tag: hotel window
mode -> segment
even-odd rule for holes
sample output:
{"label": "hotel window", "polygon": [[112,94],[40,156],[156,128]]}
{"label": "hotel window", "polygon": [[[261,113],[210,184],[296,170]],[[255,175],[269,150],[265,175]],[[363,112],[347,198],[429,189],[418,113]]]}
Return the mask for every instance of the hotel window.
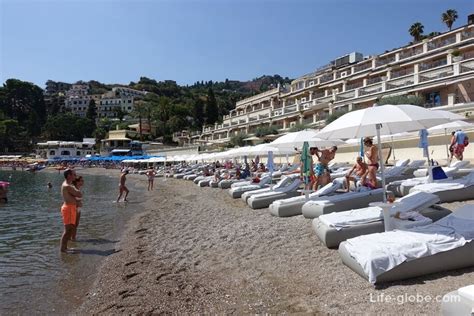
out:
{"label": "hotel window", "polygon": [[54,156],[55,155],[55,151],[53,150],[52,149],[49,153],[50,156]]}
{"label": "hotel window", "polygon": [[80,156],[81,154],[80,150],[79,152],[78,150],[76,153],[76,156]]}
{"label": "hotel window", "polygon": [[437,90],[436,92],[433,92],[425,94],[425,107],[433,107],[440,106],[441,104],[441,99],[440,94]]}
{"label": "hotel window", "polygon": [[131,103],[131,100],[128,100],[128,103]]}
{"label": "hotel window", "polygon": [[64,156],[69,156],[70,154],[70,152],[68,151],[61,151],[61,155]]}

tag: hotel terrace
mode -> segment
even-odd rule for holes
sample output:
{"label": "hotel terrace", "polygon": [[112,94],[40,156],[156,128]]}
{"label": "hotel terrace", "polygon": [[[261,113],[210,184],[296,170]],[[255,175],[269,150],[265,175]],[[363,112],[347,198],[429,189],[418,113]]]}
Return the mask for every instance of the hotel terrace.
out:
{"label": "hotel terrace", "polygon": [[372,106],[382,96],[413,95],[424,97],[426,107],[437,107],[469,115],[469,111],[474,110],[474,24],[470,23],[464,26],[420,42],[374,56],[364,57],[359,53],[353,53],[337,59],[312,73],[296,79],[292,82],[290,87],[279,87],[237,102],[236,108],[223,118],[223,123],[203,127],[202,132],[188,135],[174,135],[180,139],[186,138],[189,143],[201,142],[223,144],[229,142],[231,137],[241,132],[250,136],[261,126],[272,126],[277,128],[280,133],[284,133],[297,124],[315,128],[323,127],[328,116],[339,111],[348,111]]}

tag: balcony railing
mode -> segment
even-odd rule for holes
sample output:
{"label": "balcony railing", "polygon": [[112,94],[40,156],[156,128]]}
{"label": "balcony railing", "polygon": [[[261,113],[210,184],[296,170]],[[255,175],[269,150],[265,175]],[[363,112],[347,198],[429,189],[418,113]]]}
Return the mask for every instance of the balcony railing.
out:
{"label": "balcony railing", "polygon": [[321,83],[319,84],[322,84],[326,82],[328,82],[334,79],[332,72],[331,74],[328,74],[321,77],[319,82]]}
{"label": "balcony railing", "polygon": [[360,72],[368,69],[372,68],[372,62],[364,62],[366,63],[358,64],[354,67],[354,73]]}
{"label": "balcony railing", "polygon": [[468,61],[470,62],[466,62],[462,64],[461,64],[460,68],[460,72],[463,73],[467,72],[474,71],[474,61]]}
{"label": "balcony railing", "polygon": [[336,101],[339,101],[354,98],[355,96],[355,90],[351,91],[342,93],[336,95]]}
{"label": "balcony railing", "polygon": [[325,96],[325,93],[323,92],[317,92],[319,93],[314,93],[312,96],[313,101],[315,99],[321,98]]}
{"label": "balcony railing", "polygon": [[369,78],[367,81],[367,85],[369,85],[377,83],[382,81],[383,77],[384,76],[379,76],[377,77]]}
{"label": "balcony railing", "polygon": [[462,53],[462,55],[461,55],[464,60],[469,59],[470,59],[474,58],[474,51],[471,51],[467,52]]}
{"label": "balcony railing", "polygon": [[361,82],[357,82],[349,84],[346,85],[346,91],[353,90],[359,88],[363,86],[363,81],[359,81]]}
{"label": "balcony railing", "polygon": [[249,117],[249,122],[257,121],[258,119],[258,117]]}
{"label": "balcony railing", "polygon": [[313,123],[313,117],[312,116],[304,118],[302,123],[304,124],[302,125],[308,125]]}
{"label": "balcony railing", "polygon": [[450,64],[449,66],[438,69],[420,74],[419,81],[423,82],[431,80],[439,79],[453,75],[453,68]]}
{"label": "balcony railing", "polygon": [[439,59],[439,60],[428,63],[424,63],[420,64],[419,69],[421,71],[429,70],[430,69],[439,67],[443,66],[447,64],[447,62],[446,58],[442,58],[444,59]]}
{"label": "balcony railing", "polygon": [[258,117],[259,120],[269,118],[270,116],[270,114],[268,113],[266,114],[260,114]]}
{"label": "balcony railing", "polygon": [[400,60],[412,57],[420,54],[423,53],[423,48],[422,46],[419,46],[415,47],[406,49],[401,52],[400,51],[399,58]]}
{"label": "balcony railing", "polygon": [[385,65],[395,61],[395,55],[390,55],[392,56],[387,56],[387,57],[376,60],[376,67],[384,66]]}
{"label": "balcony railing", "polygon": [[285,107],[284,112],[285,113],[291,113],[296,111],[297,107],[296,105],[291,105],[293,106],[289,106]]}
{"label": "balcony railing", "polygon": [[328,97],[320,98],[313,101],[315,101],[315,105],[318,104],[322,103],[326,103],[332,100],[333,99],[332,96],[326,96]]}
{"label": "balcony railing", "polygon": [[404,76],[412,75],[414,72],[413,66],[412,68],[404,69],[396,71],[391,72],[391,78],[393,79],[398,78]]}
{"label": "balcony railing", "polygon": [[461,33],[461,39],[464,40],[472,38],[474,38],[474,29],[470,29],[470,30],[465,31]]}
{"label": "balcony railing", "polygon": [[436,49],[452,44],[456,42],[456,36],[457,35],[453,34],[451,36],[443,38],[443,39],[436,40],[428,43],[428,51],[430,51]]}
{"label": "balcony railing", "polygon": [[381,92],[382,90],[382,85],[380,84],[378,85],[374,85],[369,87],[365,87],[365,88],[359,90],[359,96],[363,96],[375,93]]}
{"label": "balcony railing", "polygon": [[396,80],[391,80],[387,82],[386,88],[387,90],[399,88],[407,86],[412,85],[414,84],[414,80],[413,77],[406,77],[408,78],[404,78]]}

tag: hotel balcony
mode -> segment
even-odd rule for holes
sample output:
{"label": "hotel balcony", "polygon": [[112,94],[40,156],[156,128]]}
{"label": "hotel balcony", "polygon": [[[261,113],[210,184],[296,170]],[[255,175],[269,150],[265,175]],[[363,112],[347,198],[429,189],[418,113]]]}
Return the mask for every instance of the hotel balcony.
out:
{"label": "hotel balcony", "polygon": [[396,57],[394,53],[393,55],[382,58],[376,60],[376,67],[378,67],[383,66],[396,61]]}
{"label": "hotel balcony", "polygon": [[332,73],[330,74],[325,75],[321,77],[320,76],[319,83],[322,84],[333,80],[334,78],[333,74]]}
{"label": "hotel balcony", "polygon": [[356,91],[354,90],[350,91],[337,94],[336,97],[336,101],[341,101],[354,98],[356,97]]}
{"label": "hotel balcony", "polygon": [[400,52],[399,57],[400,60],[406,59],[423,53],[423,45],[419,45],[419,46],[408,48]]}
{"label": "hotel balcony", "polygon": [[423,82],[442,78],[453,75],[454,74],[452,65],[451,65],[429,71],[426,71],[419,74],[419,83]]}
{"label": "hotel balcony", "polygon": [[446,58],[444,58],[434,61],[420,64],[419,67],[420,72],[423,71],[447,65],[447,61]]}
{"label": "hotel balcony", "polygon": [[397,71],[395,71],[391,72],[391,79],[395,79],[401,77],[411,75],[413,75],[414,71],[414,70],[411,66],[411,68],[404,69]]}
{"label": "hotel balcony", "polygon": [[456,42],[456,34],[452,34],[443,38],[438,39],[428,42],[428,51],[434,50],[442,47],[447,46]]}
{"label": "hotel balcony", "polygon": [[288,106],[284,108],[284,112],[285,114],[295,112],[297,111],[297,106],[296,104],[294,105]]}
{"label": "hotel balcony", "polygon": [[469,71],[474,71],[474,61],[467,61],[469,62],[462,63],[460,67],[460,73],[471,72]]}
{"label": "hotel balcony", "polygon": [[461,34],[461,38],[462,40],[466,40],[469,39],[474,38],[474,29],[469,29],[471,30],[463,31]]}
{"label": "hotel balcony", "polygon": [[354,68],[354,73],[360,72],[365,70],[373,68],[372,67],[372,62],[370,61],[365,61],[367,62],[362,62],[357,64]]}
{"label": "hotel balcony", "polygon": [[386,87],[387,90],[395,89],[400,88],[411,85],[415,84],[414,83],[413,75],[410,75],[403,78],[400,78],[395,80],[391,80],[387,82]]}
{"label": "hotel balcony", "polygon": [[354,90],[363,86],[363,82],[361,81],[362,82],[358,82],[346,85],[346,91]]}
{"label": "hotel balcony", "polygon": [[359,89],[359,96],[364,96],[376,93],[382,92],[383,88],[382,84],[378,83],[380,84],[376,84],[369,86],[367,86],[361,89]]}

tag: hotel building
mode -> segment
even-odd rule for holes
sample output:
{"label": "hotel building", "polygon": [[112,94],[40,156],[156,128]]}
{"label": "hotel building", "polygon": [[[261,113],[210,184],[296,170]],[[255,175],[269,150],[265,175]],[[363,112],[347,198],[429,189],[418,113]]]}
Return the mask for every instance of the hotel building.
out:
{"label": "hotel building", "polygon": [[338,58],[313,72],[295,79],[289,87],[279,87],[237,102],[235,109],[223,117],[223,122],[208,126],[204,126],[200,134],[189,135],[189,142],[227,143],[232,136],[241,133],[251,136],[259,126],[274,126],[282,133],[299,124],[314,128],[324,127],[326,118],[333,113],[350,111],[371,106],[383,97],[401,95],[414,95],[424,99],[424,106],[450,110],[469,116],[474,116],[474,24],[469,24],[464,26],[428,39],[377,55],[364,57],[359,53],[354,53]]}

